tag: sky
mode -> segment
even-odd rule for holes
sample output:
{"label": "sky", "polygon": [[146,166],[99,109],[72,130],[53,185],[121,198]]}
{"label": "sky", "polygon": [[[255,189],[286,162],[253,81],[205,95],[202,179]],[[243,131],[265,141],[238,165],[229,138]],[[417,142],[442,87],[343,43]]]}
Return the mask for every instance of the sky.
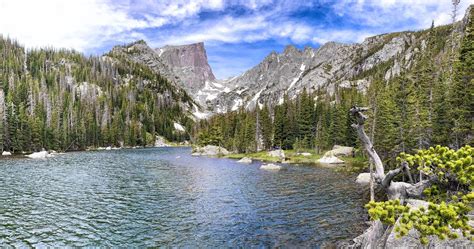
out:
{"label": "sky", "polygon": [[[307,46],[318,47],[329,41],[348,43],[362,42],[366,37],[389,32],[426,29],[430,27],[432,20],[436,26],[450,23],[452,10],[451,0],[342,0],[338,1],[322,0],[246,0],[109,0],[0,0],[0,34],[17,40],[28,48],[48,47],[71,48],[89,55],[101,55],[116,45],[121,45],[142,39],[155,48],[167,45],[180,45],[204,41],[209,62],[217,78],[222,79],[241,74],[257,64],[273,51],[281,52],[286,45],[293,45],[301,49]],[[461,0],[458,11],[457,20],[461,19],[470,4],[474,4],[474,0]]]}

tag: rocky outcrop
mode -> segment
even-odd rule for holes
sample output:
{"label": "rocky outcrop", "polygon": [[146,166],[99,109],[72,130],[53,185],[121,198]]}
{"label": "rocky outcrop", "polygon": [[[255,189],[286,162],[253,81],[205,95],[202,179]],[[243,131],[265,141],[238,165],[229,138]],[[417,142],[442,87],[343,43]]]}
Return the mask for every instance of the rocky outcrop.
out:
{"label": "rocky outcrop", "polygon": [[3,151],[2,154],[2,156],[10,156],[13,154],[11,152],[7,151]]}
{"label": "rocky outcrop", "polygon": [[340,159],[335,156],[329,155],[331,156],[326,156],[326,155],[316,161],[319,163],[324,164],[342,164],[346,163],[344,161]]}
{"label": "rocky outcrop", "polygon": [[283,150],[279,149],[281,150],[276,150],[270,151],[268,152],[268,156],[272,157],[276,157],[282,159],[286,158],[285,157],[285,154]]}
{"label": "rocky outcrop", "polygon": [[207,145],[203,147],[197,147],[193,149],[192,155],[195,156],[222,156],[230,154],[225,148],[218,146],[211,145]]}
{"label": "rocky outcrop", "polygon": [[351,156],[354,150],[354,148],[345,146],[334,145],[332,150],[328,151],[323,155],[325,156]]}
{"label": "rocky outcrop", "polygon": [[154,147],[168,147],[170,146],[167,142],[165,138],[161,136],[156,136],[155,141]]}
{"label": "rocky outcrop", "polygon": [[273,164],[269,163],[271,164],[265,164],[260,167],[260,169],[265,170],[275,171],[282,170],[283,168],[283,167],[279,165]]}
{"label": "rocky outcrop", "polygon": [[[455,230],[458,234],[460,238],[454,239],[441,240],[436,236],[428,236],[429,244],[425,246],[420,243],[418,230],[417,232],[413,227],[408,233],[408,234],[400,238],[397,238],[394,228],[400,222],[397,220],[394,226],[383,225],[380,221],[375,221],[371,222],[371,226],[361,235],[357,237],[353,240],[354,243],[349,245],[347,244],[339,246],[342,248],[417,248],[421,249],[426,248],[434,248],[438,249],[451,248],[474,248],[474,243],[468,238],[463,237],[461,232]],[[418,209],[421,207],[427,208],[428,203],[422,200],[412,199],[407,199],[406,201],[408,206],[412,209]]]}
{"label": "rocky outcrop", "polygon": [[252,163],[252,159],[247,157],[245,157],[243,158],[238,161],[237,162],[245,164],[249,164]]}
{"label": "rocky outcrop", "polygon": [[182,82],[182,86],[190,93],[196,92],[204,87],[206,81],[215,83],[216,79],[208,62],[206,51],[203,42],[193,44],[177,46],[167,46],[155,49],[155,50],[162,62],[166,64],[173,74],[179,77]]}

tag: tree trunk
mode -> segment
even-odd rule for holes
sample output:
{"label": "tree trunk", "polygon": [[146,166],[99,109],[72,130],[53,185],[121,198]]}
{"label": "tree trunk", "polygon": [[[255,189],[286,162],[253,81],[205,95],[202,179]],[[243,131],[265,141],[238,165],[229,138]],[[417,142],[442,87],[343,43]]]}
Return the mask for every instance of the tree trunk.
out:
{"label": "tree trunk", "polygon": [[[375,167],[375,177],[376,183],[381,185],[386,191],[389,199],[399,199],[403,202],[407,198],[418,198],[422,197],[424,189],[432,185],[435,180],[434,178],[427,179],[414,184],[413,179],[409,171],[408,164],[404,161],[399,168],[392,170],[385,174],[383,163],[377,153],[374,149],[371,141],[364,130],[364,124],[367,117],[361,112],[367,111],[369,108],[352,107],[349,112],[354,116],[357,123],[351,125],[356,129],[360,140]],[[392,181],[399,173],[406,173],[411,183],[401,182],[394,182]]]}

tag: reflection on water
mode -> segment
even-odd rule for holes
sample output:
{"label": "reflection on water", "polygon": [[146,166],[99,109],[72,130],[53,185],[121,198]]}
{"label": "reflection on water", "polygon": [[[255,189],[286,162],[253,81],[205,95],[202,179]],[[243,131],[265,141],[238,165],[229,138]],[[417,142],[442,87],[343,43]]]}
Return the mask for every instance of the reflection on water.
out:
{"label": "reflection on water", "polygon": [[46,160],[18,159],[0,159],[0,245],[25,246],[158,246],[162,245],[213,247],[220,246],[303,246],[318,247],[322,242],[351,238],[362,232],[363,202],[353,182],[354,176],[345,175],[326,168],[301,166],[289,166],[289,170],[278,172],[263,171],[257,167],[261,164],[241,165],[232,160],[192,157],[188,148],[150,149],[71,153]]}

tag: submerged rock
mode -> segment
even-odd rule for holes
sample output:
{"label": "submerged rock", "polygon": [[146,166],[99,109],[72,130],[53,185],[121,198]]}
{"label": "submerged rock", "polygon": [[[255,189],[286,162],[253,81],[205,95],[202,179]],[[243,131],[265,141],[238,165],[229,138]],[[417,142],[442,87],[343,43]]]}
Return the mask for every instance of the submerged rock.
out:
{"label": "submerged rock", "polygon": [[231,154],[225,148],[218,146],[211,145],[207,145],[204,147],[198,147],[194,148],[192,155],[195,156],[219,156]]}
{"label": "submerged rock", "polygon": [[248,158],[249,157],[245,157],[243,158],[236,162],[247,164],[248,164],[252,163],[252,159]]}
{"label": "submerged rock", "polygon": [[324,156],[318,160],[319,163],[328,164],[344,164],[345,162],[335,156],[326,156],[326,155]]}
{"label": "submerged rock", "polygon": [[7,151],[3,151],[2,154],[2,156],[10,156],[13,154],[11,152]]}
{"label": "submerged rock", "polygon": [[267,170],[279,170],[283,169],[283,167],[279,165],[273,164],[269,163],[271,164],[265,164],[260,167],[260,169]]}

